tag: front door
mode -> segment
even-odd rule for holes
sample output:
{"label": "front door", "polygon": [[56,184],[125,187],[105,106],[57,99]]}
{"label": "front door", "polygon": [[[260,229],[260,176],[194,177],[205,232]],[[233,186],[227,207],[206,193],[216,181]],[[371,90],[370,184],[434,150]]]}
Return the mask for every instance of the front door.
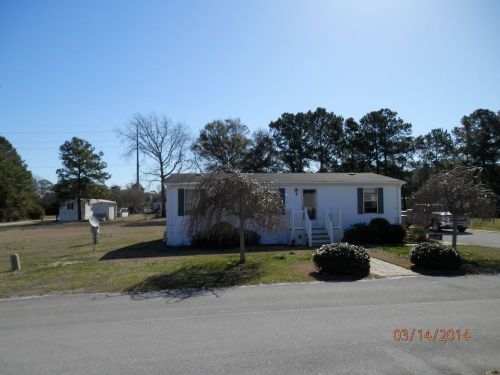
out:
{"label": "front door", "polygon": [[305,210],[307,210],[308,215],[311,222],[312,226],[317,226],[317,203],[316,190],[310,189],[304,189],[303,192],[303,206]]}

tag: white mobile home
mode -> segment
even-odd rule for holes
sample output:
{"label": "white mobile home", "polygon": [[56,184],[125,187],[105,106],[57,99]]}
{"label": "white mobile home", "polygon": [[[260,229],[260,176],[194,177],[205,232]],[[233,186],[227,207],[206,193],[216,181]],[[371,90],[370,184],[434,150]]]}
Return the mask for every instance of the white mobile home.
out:
{"label": "white mobile home", "polygon": [[[272,182],[278,189],[285,202],[285,211],[281,228],[273,233],[260,232],[262,244],[318,245],[324,243],[342,241],[343,231],[354,223],[367,223],[372,219],[377,217],[386,218],[390,223],[399,224],[401,219],[401,189],[404,181],[372,173],[258,173],[252,174],[256,180]],[[165,181],[167,192],[167,217],[166,240],[168,246],[183,246],[190,245],[191,239],[186,229],[186,221],[191,201],[191,194],[203,177],[199,174],[176,174],[168,177]]]}
{"label": "white mobile home", "polygon": [[[102,220],[114,220],[117,212],[116,206],[116,202],[102,199],[81,199],[81,210],[82,220],[88,220],[93,215]],[[68,200],[62,203],[59,207],[58,221],[74,221],[78,220],[78,216],[77,199]]]}

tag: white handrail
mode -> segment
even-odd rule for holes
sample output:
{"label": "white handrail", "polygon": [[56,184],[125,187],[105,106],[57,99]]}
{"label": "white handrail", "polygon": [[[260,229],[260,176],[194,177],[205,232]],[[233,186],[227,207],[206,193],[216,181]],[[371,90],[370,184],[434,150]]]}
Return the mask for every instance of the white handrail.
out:
{"label": "white handrail", "polygon": [[304,219],[303,210],[293,210],[291,214],[291,223],[292,229],[303,229],[304,227]]}
{"label": "white handrail", "polygon": [[325,229],[327,230],[329,238],[331,243],[333,243],[333,226],[332,221],[330,215],[330,211],[331,210],[327,209],[325,211]]}
{"label": "white handrail", "polygon": [[340,229],[341,227],[341,210],[339,209],[327,209],[326,212],[326,214],[329,218],[331,222],[333,230],[334,229]]}
{"label": "white handrail", "polygon": [[304,215],[304,222],[306,231],[308,238],[308,246],[311,247],[312,247],[312,225],[308,215],[307,210],[304,209],[303,211]]}

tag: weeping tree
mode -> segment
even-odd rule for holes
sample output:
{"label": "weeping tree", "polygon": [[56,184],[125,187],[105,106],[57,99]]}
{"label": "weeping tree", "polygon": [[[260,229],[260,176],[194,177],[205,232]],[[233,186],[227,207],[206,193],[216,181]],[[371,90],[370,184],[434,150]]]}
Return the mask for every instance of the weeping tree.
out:
{"label": "weeping tree", "polygon": [[240,263],[245,263],[245,229],[259,229],[267,231],[272,231],[276,229],[282,224],[284,208],[283,203],[277,187],[268,182],[257,181],[252,174],[234,172],[236,173],[221,173],[207,174],[197,186],[193,195],[193,199],[189,218],[187,222],[188,231],[191,235],[210,228],[213,224],[224,222],[237,223],[240,241]]}
{"label": "weeping tree", "polygon": [[465,216],[482,218],[483,219],[494,217],[496,197],[490,188],[483,183],[482,178],[482,168],[475,167],[458,166],[450,170],[445,170],[438,173],[433,176],[414,194],[413,199],[414,204],[419,207],[420,215],[430,215],[432,211],[437,211],[436,207],[442,210],[450,212],[453,216],[453,224],[452,247],[456,250],[458,223],[458,219]]}

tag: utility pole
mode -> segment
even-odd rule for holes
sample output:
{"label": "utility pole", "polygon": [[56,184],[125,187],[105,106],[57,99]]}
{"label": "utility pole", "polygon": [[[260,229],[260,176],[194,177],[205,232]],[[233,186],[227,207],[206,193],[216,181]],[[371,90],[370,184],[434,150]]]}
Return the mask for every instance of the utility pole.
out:
{"label": "utility pole", "polygon": [[138,128],[138,124],[136,124],[136,188],[139,192],[140,189],[139,180],[139,139]]}

